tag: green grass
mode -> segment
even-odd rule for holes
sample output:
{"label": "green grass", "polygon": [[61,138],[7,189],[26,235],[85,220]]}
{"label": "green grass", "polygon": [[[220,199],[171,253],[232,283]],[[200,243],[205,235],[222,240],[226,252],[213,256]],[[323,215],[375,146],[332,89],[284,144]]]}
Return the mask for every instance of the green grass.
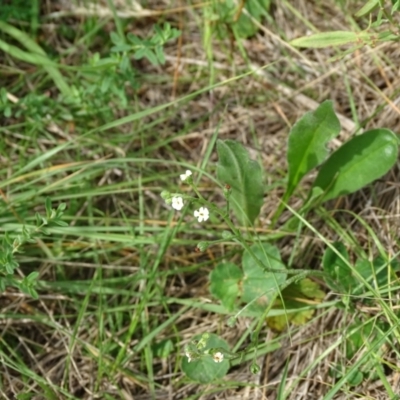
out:
{"label": "green grass", "polygon": [[[302,53],[268,37],[254,36],[234,44],[231,36],[218,37],[217,31],[227,26],[212,19],[217,2],[196,7],[185,4],[183,46],[178,52],[178,40],[166,43],[164,53],[171,57],[164,65],[154,66],[147,60],[134,60],[126,70],[113,55],[109,32],[131,32],[141,38],[151,38],[150,20],[133,21],[119,17],[112,1],[107,2],[113,18],[87,17],[50,17],[56,9],[39,8],[39,1],[23,11],[17,2],[0,13],[0,36],[2,87],[0,124],[0,218],[2,239],[6,232],[14,239],[25,228],[35,229],[37,211],[44,216],[46,198],[51,197],[53,209],[62,202],[67,204],[63,219],[69,226],[49,226],[15,256],[19,264],[14,276],[20,278],[39,271],[37,300],[10,286],[0,296],[0,397],[7,399],[85,399],[92,395],[103,399],[151,398],[204,399],[241,395],[247,390],[254,399],[260,391],[272,398],[293,399],[308,386],[325,399],[395,397],[398,392],[392,380],[398,371],[398,343],[397,280],[380,289],[370,283],[365,298],[352,299],[341,293],[332,293],[319,276],[314,279],[327,295],[323,301],[305,303],[302,310],[311,316],[301,325],[290,324],[281,332],[272,331],[265,320],[240,313],[234,328],[227,327],[231,314],[210,295],[208,277],[221,261],[240,262],[242,251],[235,241],[214,245],[201,254],[195,251],[198,241],[219,240],[227,225],[213,215],[208,225],[199,225],[192,217],[191,208],[176,214],[160,197],[162,191],[190,193],[190,187],[179,183],[179,174],[189,167],[203,196],[224,208],[222,185],[216,178],[216,138],[232,138],[244,143],[264,166],[267,192],[264,208],[249,243],[274,241],[290,268],[320,270],[323,253],[335,239],[345,243],[354,262],[356,256],[370,259],[379,255],[398,258],[397,227],[380,218],[396,218],[396,208],[381,201],[387,191],[397,194],[389,184],[382,189],[377,183],[362,192],[313,210],[298,233],[282,235],[283,221],[271,230],[269,222],[283,195],[286,176],[285,145],[290,125],[309,109],[294,96],[307,92],[313,101],[322,102],[331,92],[338,112],[362,126],[381,125],[384,106],[396,99],[398,89],[382,88],[380,71],[387,67],[386,78],[390,80],[397,65],[394,53],[378,50],[364,59],[371,72],[344,60],[340,69],[328,62],[331,53]],[[248,348],[242,359],[234,358],[230,372],[223,380],[200,386],[186,378],[180,367],[185,347],[196,334],[215,333],[226,339],[235,353]],[[304,16],[284,2],[274,6],[277,20],[268,16],[270,30],[284,42],[295,31],[298,35],[311,27],[321,31],[316,13]],[[280,16],[297,14],[293,27],[279,24]],[[272,306],[268,317],[289,315],[291,311]],[[352,336],[362,331],[360,347],[351,353]],[[363,386],[348,384],[363,367]],[[167,20],[176,28],[180,24],[169,14],[159,17],[160,26]],[[260,327],[258,348],[250,347],[256,327]],[[265,75],[255,74],[249,67],[252,63],[264,68]],[[333,83],[319,78],[318,69],[332,76]],[[259,375],[248,371],[254,362],[261,367]],[[292,89],[293,98],[282,92],[278,86]],[[390,116],[387,127],[395,130],[395,117]],[[326,8],[337,11],[340,7],[332,0]],[[174,88],[174,72],[180,67],[177,82]],[[395,182],[396,174],[382,182]],[[95,52],[104,62],[94,62]],[[289,208],[296,211],[296,198]],[[362,95],[370,96],[367,106]],[[307,192],[300,189],[299,199]],[[291,215],[286,209],[283,220]]]}

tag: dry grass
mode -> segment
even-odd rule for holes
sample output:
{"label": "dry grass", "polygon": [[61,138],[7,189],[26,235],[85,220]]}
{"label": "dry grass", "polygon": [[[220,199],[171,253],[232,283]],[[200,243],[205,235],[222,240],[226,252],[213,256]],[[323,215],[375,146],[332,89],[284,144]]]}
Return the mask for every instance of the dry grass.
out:
{"label": "dry grass", "polygon": [[[325,99],[332,99],[343,128],[335,147],[354,134],[358,128],[388,127],[397,133],[400,129],[399,65],[400,51],[397,43],[385,43],[372,48],[366,46],[335,61],[330,60],[339,55],[336,50],[296,50],[287,45],[287,41],[305,34],[312,29],[320,31],[351,29],[350,18],[363,2],[351,2],[347,15],[334,1],[320,3],[298,0],[289,5],[286,1],[273,3],[271,14],[275,24],[264,24],[255,36],[242,42],[249,61],[243,59],[236,44],[227,40],[213,40],[212,48],[216,81],[222,82],[252,68],[268,67],[236,82],[218,87],[177,108],[150,134],[148,145],[154,141],[151,158],[200,166],[218,124],[219,138],[235,139],[245,144],[252,153],[260,156],[271,188],[262,211],[259,227],[261,233],[277,207],[283,188],[272,186],[286,177],[286,141],[290,127],[300,117]],[[41,377],[44,384],[52,382],[79,399],[114,398],[143,400],[152,398],[152,388],[145,374],[146,368],[141,354],[131,350],[143,339],[137,334],[130,344],[125,365],[112,374],[104,371],[112,368],[115,351],[101,355],[99,347],[91,345],[103,337],[110,349],[122,345],[126,328],[113,333],[105,319],[99,326],[100,318],[83,293],[76,297],[55,288],[43,291],[37,302],[9,290],[0,299],[3,350],[12,357],[15,352],[31,372]],[[337,359],[343,357],[341,348],[322,358],[323,353],[339,339],[353,317],[336,308],[318,311],[311,322],[302,327],[290,327],[282,337],[280,349],[257,359],[262,371],[255,375],[251,374],[247,363],[231,370],[226,384],[201,386],[185,381],[174,352],[166,359],[152,358],[155,385],[153,395],[157,399],[275,399],[282,372],[288,359],[288,384],[298,381],[288,400],[321,400],[333,382],[328,373]],[[161,78],[158,82],[148,80],[140,90],[138,101],[142,110],[206,87],[208,80],[209,68],[202,41],[201,12],[206,3],[190,6],[186,4],[149,1],[145,7],[122,0],[115,3],[122,18],[131,18],[126,29],[142,35],[162,16],[183,30],[182,40],[166,47],[167,63],[162,67],[154,67],[145,62],[137,63],[142,75]],[[368,251],[374,247],[364,227],[344,210],[353,211],[368,221],[383,247],[392,255],[398,252],[397,239],[399,232],[399,172],[397,168],[369,188],[330,205],[333,219],[352,233],[354,240]],[[190,247],[177,243],[168,249],[159,267],[161,271],[183,269],[160,280],[166,298],[199,299],[206,304],[211,301],[208,289],[208,273],[229,248],[215,246],[200,256]],[[226,328],[226,316],[191,307],[184,312],[181,304],[169,305],[169,312],[180,313],[174,323],[176,330],[163,331],[157,340],[170,339],[177,340],[178,353],[195,333],[216,332],[233,345],[246,333],[251,320],[240,319],[234,328]],[[71,45],[54,29],[62,19],[73,27],[91,16],[111,19],[105,24],[106,30],[113,31],[112,14],[106,3],[90,11],[69,1],[43,2],[42,13],[48,22],[42,26],[47,45],[60,51]],[[285,238],[279,242],[284,258],[288,258],[295,243],[297,247],[296,268],[319,267],[324,244],[310,235],[299,239]],[[103,269],[135,279],[140,263],[138,252],[122,248],[115,251],[115,260],[103,261]],[[1,395],[10,399],[21,393],[40,393],[38,386],[29,388],[19,372],[2,364]],[[353,393],[344,392],[333,397],[339,400],[352,398],[388,399],[386,389],[377,380],[366,382]],[[165,208],[157,205],[158,193],[148,186],[143,193],[150,204],[145,223],[156,228],[165,227]],[[101,199],[105,212],[117,212],[121,206],[130,218],[137,218],[137,209],[125,199],[110,194]],[[75,270],[70,276],[86,280],[96,269],[95,263],[82,258],[62,265]],[[312,222],[326,239],[335,241],[339,234],[316,215]],[[164,304],[149,306],[143,313],[143,319],[157,314],[160,323],[168,319]],[[399,373],[393,367],[388,378],[395,392],[400,393]],[[141,141],[133,139],[120,148],[122,152],[140,151]],[[61,140],[72,140],[80,132],[57,122],[62,132],[67,132]],[[220,192],[209,183],[202,188],[215,201],[221,201]],[[53,270],[51,259],[31,259],[42,270]],[[110,182],[120,179],[117,172],[98,177],[99,181]],[[265,342],[278,335],[265,327]],[[67,63],[79,62],[79,51],[68,57]],[[83,300],[89,303],[84,315],[77,315]],[[117,290],[106,300],[118,305]],[[189,122],[194,128],[178,136],[174,132],[182,132]],[[165,174],[176,172],[165,163]],[[206,263],[203,268],[189,269],[200,262]],[[399,362],[388,354],[388,358],[396,367]],[[158,116],[146,118],[146,124],[155,120]],[[33,399],[52,398],[37,394]],[[123,127],[128,137],[131,127]],[[156,247],[149,246],[148,251],[157,252]],[[3,66],[11,61],[2,57]],[[20,318],[7,318],[8,313]],[[309,368],[320,357],[320,362]],[[328,294],[327,301],[335,296]]]}

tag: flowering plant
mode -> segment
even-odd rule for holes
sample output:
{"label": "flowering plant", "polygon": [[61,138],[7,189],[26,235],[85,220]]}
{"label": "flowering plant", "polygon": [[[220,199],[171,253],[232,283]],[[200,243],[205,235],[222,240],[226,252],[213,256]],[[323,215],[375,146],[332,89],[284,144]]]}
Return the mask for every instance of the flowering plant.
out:
{"label": "flowering plant", "polygon": [[[328,248],[323,259],[323,271],[307,269],[289,269],[281,257],[279,248],[271,242],[292,233],[298,236],[305,226],[316,232],[305,218],[309,210],[319,206],[323,202],[351,193],[378,178],[388,171],[397,160],[398,140],[395,134],[387,129],[375,129],[356,136],[330,155],[326,144],[340,132],[340,125],[330,101],[322,103],[314,112],[307,114],[294,125],[289,135],[288,148],[288,178],[282,199],[268,223],[271,234],[264,234],[262,239],[257,235],[255,224],[264,203],[264,186],[261,165],[251,158],[243,146],[232,140],[217,141],[218,164],[216,172],[226,200],[226,207],[214,204],[202,196],[193,180],[191,171],[187,170],[179,176],[182,181],[190,186],[196,195],[163,192],[162,197],[177,211],[183,210],[184,203],[200,205],[192,214],[199,223],[212,223],[218,219],[226,228],[216,240],[199,241],[196,251],[204,251],[215,244],[226,242],[237,244],[242,248],[241,266],[226,260],[216,265],[210,275],[210,292],[220,303],[224,314],[232,313],[227,324],[232,327],[240,316],[257,318],[258,322],[252,332],[251,341],[241,352],[231,353],[225,340],[214,341],[211,333],[186,345],[182,368],[189,377],[204,383],[222,376],[217,374],[228,371],[229,364],[253,358],[251,370],[256,373],[259,369],[254,361],[260,346],[259,337],[266,323],[277,331],[285,329],[289,324],[305,324],[313,315],[315,308],[304,309],[305,304],[318,304],[326,295],[309,276],[320,276],[332,290],[346,294],[360,292],[360,282],[371,291],[376,290],[368,282],[374,275],[372,270],[370,274],[362,261],[353,267],[343,246],[327,243]],[[301,208],[297,211],[289,207],[288,202],[304,176],[319,165],[320,167],[309,194]],[[275,227],[286,209],[290,212],[287,222],[276,232]],[[200,374],[207,369],[209,374]]]}

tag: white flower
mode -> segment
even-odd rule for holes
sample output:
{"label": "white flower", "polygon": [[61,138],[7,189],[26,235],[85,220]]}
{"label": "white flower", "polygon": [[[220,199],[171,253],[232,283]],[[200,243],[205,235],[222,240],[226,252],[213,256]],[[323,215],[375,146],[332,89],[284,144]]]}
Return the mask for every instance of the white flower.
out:
{"label": "white flower", "polygon": [[213,356],[214,361],[217,363],[219,363],[223,361],[224,357],[223,353],[220,352],[216,352]]}
{"label": "white flower", "polygon": [[191,356],[192,355],[188,352],[185,353],[187,354],[185,354],[188,360],[188,363],[190,363],[192,359]]}
{"label": "white flower", "polygon": [[186,172],[185,173],[180,175],[180,179],[183,181],[185,181],[188,177],[192,175],[192,172],[190,170],[186,170]]}
{"label": "white flower", "polygon": [[198,222],[207,221],[209,217],[209,210],[205,207],[200,207],[200,209],[195,211],[194,210],[194,215],[198,220]]}
{"label": "white flower", "polygon": [[183,207],[183,201],[182,197],[178,196],[174,196],[172,199],[172,207],[176,210],[181,210]]}

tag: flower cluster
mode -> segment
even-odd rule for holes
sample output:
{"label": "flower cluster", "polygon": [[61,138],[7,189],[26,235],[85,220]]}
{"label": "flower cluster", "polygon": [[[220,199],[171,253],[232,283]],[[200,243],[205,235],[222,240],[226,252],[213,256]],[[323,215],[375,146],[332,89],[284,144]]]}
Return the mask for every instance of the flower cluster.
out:
{"label": "flower cluster", "polygon": [[192,361],[192,357],[190,352],[188,351],[186,351],[185,355],[186,355],[188,363],[190,363]]}
{"label": "flower cluster", "polygon": [[186,172],[185,173],[180,175],[180,179],[183,181],[184,181],[192,175],[192,172],[190,170],[186,170]]}
{"label": "flower cluster", "polygon": [[[207,221],[209,218],[209,210],[205,207],[200,207],[199,210],[195,210],[194,212],[194,216],[200,223],[203,222]],[[181,196],[176,195],[171,198],[173,199],[167,199],[168,203],[171,202],[171,204],[172,208],[179,211],[183,208],[184,204],[183,199]],[[190,170],[186,170],[184,174],[180,174],[180,177],[181,181],[187,181],[191,184],[191,177],[192,173]]]}
{"label": "flower cluster", "polygon": [[[212,357],[213,357],[214,362],[219,363],[221,363],[222,362],[224,358],[224,354],[220,352],[216,352]],[[194,360],[193,356],[188,350],[187,352],[186,350],[185,355],[187,358],[188,363],[189,363]]]}

